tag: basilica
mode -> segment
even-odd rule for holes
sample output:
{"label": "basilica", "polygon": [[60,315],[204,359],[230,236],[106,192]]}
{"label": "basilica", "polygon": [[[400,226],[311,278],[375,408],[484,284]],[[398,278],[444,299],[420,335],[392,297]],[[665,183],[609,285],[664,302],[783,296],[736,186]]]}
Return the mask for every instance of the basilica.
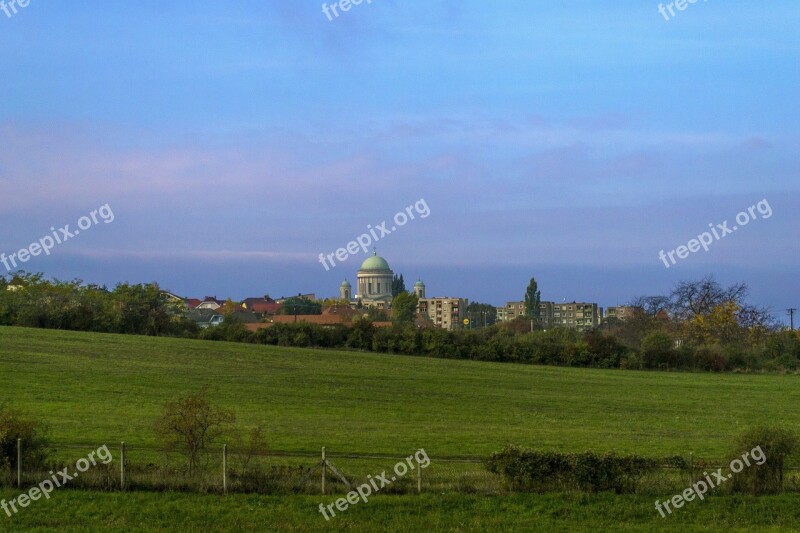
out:
{"label": "basilica", "polygon": [[[377,255],[377,251],[373,251],[373,255],[367,258],[361,265],[357,275],[357,293],[353,296],[351,284],[347,280],[343,281],[340,287],[340,299],[354,303],[361,303],[364,307],[386,309],[391,308],[392,294],[392,285],[394,277],[394,273],[385,259]],[[425,298],[425,284],[418,280],[414,286],[414,293],[421,299]]]}

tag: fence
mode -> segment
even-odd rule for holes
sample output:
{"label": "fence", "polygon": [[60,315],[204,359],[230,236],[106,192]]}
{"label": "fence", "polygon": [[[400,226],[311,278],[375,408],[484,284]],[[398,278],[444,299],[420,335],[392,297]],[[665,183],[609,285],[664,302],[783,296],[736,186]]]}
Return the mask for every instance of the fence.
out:
{"label": "fence", "polygon": [[[331,452],[322,447],[321,453],[289,451],[271,451],[267,453],[252,453],[240,451],[223,444],[212,451],[202,452],[199,466],[192,471],[187,468],[185,456],[156,447],[121,445],[110,449],[114,459],[107,464],[98,463],[70,480],[68,487],[105,490],[174,491],[210,493],[311,494],[342,494],[385,473],[392,481],[380,490],[385,494],[407,494],[420,492],[501,494],[512,491],[503,477],[488,471],[484,457],[430,457],[427,466],[421,466],[416,460],[408,461],[409,455],[366,454]],[[95,448],[91,446],[61,444],[52,446],[53,453],[60,461],[36,467],[24,464],[22,446],[18,440],[15,468],[0,470],[0,486],[29,487],[52,477],[53,473],[67,466],[74,475],[75,461]],[[659,495],[677,493],[701,478],[704,473],[727,467],[695,459],[689,455],[685,465],[664,464],[637,480],[635,493]],[[784,490],[800,493],[800,467],[785,468]],[[400,462],[410,466],[401,474],[394,469]]]}
{"label": "fence", "polygon": [[[445,457],[431,458],[427,465],[407,458],[417,450],[410,450],[406,456],[396,455],[330,452],[323,448],[321,453],[290,451],[271,451],[267,453],[242,452],[224,444],[201,453],[198,469],[188,470],[186,455],[151,446],[132,446],[121,443],[114,447],[108,446],[114,458],[108,465],[98,463],[68,482],[70,487],[109,490],[168,490],[213,493],[235,492],[328,494],[345,492],[383,473],[396,479],[382,489],[382,493],[410,493],[426,491],[477,492],[499,492],[503,490],[502,479],[484,468],[485,459],[478,457]],[[70,444],[51,445],[52,455],[60,461],[37,466],[24,465],[22,444],[18,442],[17,459],[14,470],[0,471],[0,486],[25,487],[51,477],[52,472],[68,467],[73,474],[75,461],[96,447]],[[400,463],[406,464],[400,476],[392,470]]]}

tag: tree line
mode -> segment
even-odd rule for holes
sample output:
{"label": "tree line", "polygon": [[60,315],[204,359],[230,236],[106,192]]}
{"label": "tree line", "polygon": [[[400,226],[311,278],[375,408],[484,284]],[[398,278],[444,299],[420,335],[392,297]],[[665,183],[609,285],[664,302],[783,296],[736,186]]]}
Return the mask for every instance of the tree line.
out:
{"label": "tree line", "polygon": [[[626,320],[608,320],[595,330],[580,332],[573,329],[532,327],[529,318],[495,324],[493,315],[484,328],[448,330],[421,326],[415,318],[416,297],[403,291],[397,295],[392,327],[376,327],[373,321],[390,318],[379,312],[355,319],[350,325],[322,326],[307,323],[277,324],[252,332],[229,312],[221,325],[203,330],[187,318],[183,304],[165,299],[157,284],[119,284],[112,289],[76,281],[45,280],[40,274],[17,273],[10,281],[0,277],[0,325],[190,338],[286,346],[349,349],[398,354],[472,360],[583,367],[667,370],[729,371],[796,371],[800,362],[800,335],[779,326],[767,310],[746,303],[747,285],[739,284],[724,287],[711,277],[677,284],[667,296],[638,297],[629,303],[637,310]],[[488,304],[473,304],[471,311],[486,320]],[[539,299],[536,288],[529,294],[532,303]]]}

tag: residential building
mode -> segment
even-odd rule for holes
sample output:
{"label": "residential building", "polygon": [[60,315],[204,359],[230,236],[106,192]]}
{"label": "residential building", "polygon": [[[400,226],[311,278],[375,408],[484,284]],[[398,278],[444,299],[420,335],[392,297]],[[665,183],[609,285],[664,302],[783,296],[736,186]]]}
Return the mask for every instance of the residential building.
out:
{"label": "residential building", "polygon": [[449,330],[457,329],[463,326],[463,321],[466,317],[466,311],[468,304],[468,300],[463,298],[437,297],[435,298],[424,298],[420,299],[417,307],[418,313],[429,318],[437,328],[438,327]]}
{"label": "residential building", "polygon": [[505,306],[504,319],[506,321],[511,321],[517,318],[526,316],[526,306],[524,301],[519,301],[515,302],[507,302]]}
{"label": "residential building", "polygon": [[606,309],[604,320],[615,319],[623,321],[634,317],[638,311],[642,311],[642,307],[628,306],[613,306]]}
{"label": "residential building", "polygon": [[199,309],[216,310],[221,308],[225,304],[225,300],[219,300],[215,297],[207,296],[204,299],[195,309]]}
{"label": "residential building", "polygon": [[193,309],[186,312],[186,317],[195,322],[199,327],[204,329],[212,326],[216,326],[220,324],[224,321],[224,316],[215,310],[209,309]]}
{"label": "residential building", "polygon": [[246,310],[262,315],[268,314],[271,315],[276,314],[280,309],[283,306],[270,298],[263,297],[261,298],[254,298],[247,298],[241,303],[241,307]]}
{"label": "residential building", "polygon": [[602,314],[602,309],[595,303],[578,302],[564,303],[543,302],[552,305],[552,318],[549,324],[543,324],[544,328],[551,327],[562,327],[584,331],[591,330],[599,325]]}

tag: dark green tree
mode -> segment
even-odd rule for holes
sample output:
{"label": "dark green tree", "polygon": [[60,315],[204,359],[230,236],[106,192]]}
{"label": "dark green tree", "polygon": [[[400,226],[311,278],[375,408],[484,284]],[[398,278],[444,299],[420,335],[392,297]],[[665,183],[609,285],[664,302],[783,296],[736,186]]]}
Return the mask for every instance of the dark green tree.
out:
{"label": "dark green tree", "polygon": [[404,281],[402,273],[399,276],[395,274],[392,283],[392,297],[394,298],[403,292],[406,292]]}
{"label": "dark green tree", "polygon": [[416,315],[418,300],[417,296],[404,291],[396,296],[392,302],[392,313],[393,321],[397,324],[412,323]]}
{"label": "dark green tree", "polygon": [[529,285],[526,291],[525,297],[526,315],[531,318],[538,320],[540,319],[540,312],[541,294],[538,289],[538,285],[535,278],[531,278]]}
{"label": "dark green tree", "polygon": [[322,312],[322,306],[320,302],[310,300],[300,296],[286,298],[278,314],[287,315],[320,315]]}
{"label": "dark green tree", "polygon": [[477,302],[471,302],[467,308],[467,317],[474,328],[494,325],[496,321],[496,309],[493,305]]}

